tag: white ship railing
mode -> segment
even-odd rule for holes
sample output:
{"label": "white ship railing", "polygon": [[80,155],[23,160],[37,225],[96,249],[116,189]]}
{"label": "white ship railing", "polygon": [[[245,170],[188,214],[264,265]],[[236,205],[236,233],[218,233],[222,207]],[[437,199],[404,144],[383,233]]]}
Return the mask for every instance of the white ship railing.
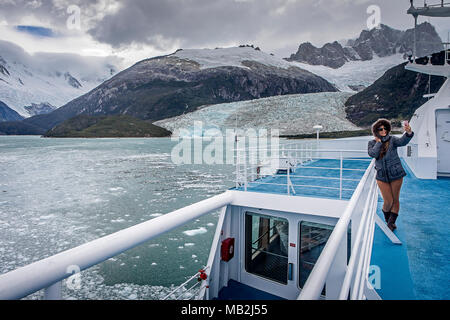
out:
{"label": "white ship railing", "polygon": [[[174,289],[168,294],[160,300],[189,300],[196,299],[199,293],[202,279],[198,278],[207,271],[211,267],[207,266],[200,270],[187,280],[183,283]],[[185,288],[190,285],[187,289]],[[191,283],[194,282],[194,284]]]}
{"label": "white ship railing", "polygon": [[[361,150],[318,149],[316,143],[308,143],[300,145],[300,149],[296,143],[291,143],[280,148],[279,154],[266,156],[261,161],[255,161],[261,152],[272,151],[269,149],[253,148],[242,148],[236,150],[236,161],[235,180],[236,188],[242,188],[243,191],[248,191],[251,186],[262,185],[286,186],[286,194],[291,195],[295,194],[295,187],[319,188],[326,189],[335,190],[339,192],[339,199],[342,199],[343,191],[352,191],[355,189],[343,188],[343,181],[352,181],[357,182],[361,179],[344,178],[344,172],[354,171],[359,172],[365,172],[367,168],[362,169],[358,168],[345,168],[344,163],[350,161],[365,161],[369,162],[372,160],[367,158],[367,150]],[[295,174],[290,171],[301,167],[302,169],[325,170],[334,170],[339,171],[339,177],[332,177],[316,175],[312,176]],[[324,186],[309,184],[296,184],[291,181],[296,178],[306,178],[311,179],[339,181],[339,187]],[[260,173],[261,168],[265,167],[260,162],[267,162],[270,166],[273,160],[278,160],[281,159],[287,159],[287,167],[283,168],[275,168],[271,174],[266,174]],[[312,163],[320,159],[329,160],[339,160],[339,167],[317,166]],[[286,183],[265,182],[262,178],[269,176],[286,176]],[[276,169],[285,169],[287,173],[276,173]]]}
{"label": "white ship railing", "polygon": [[[353,216],[360,215],[361,219],[352,250],[350,258],[340,292],[339,299],[364,299],[368,282],[368,277],[373,238],[374,224],[378,217],[376,213],[378,195],[376,185],[374,165],[373,159],[353,194],[346,209],[334,228],[324,248],[306,282],[298,298],[298,299],[307,300],[319,299],[328,274],[333,263],[338,249],[342,241],[347,234],[349,224]],[[362,213],[359,208],[363,208]]]}
{"label": "white ship railing", "polygon": [[72,276],[73,265],[81,271],[89,268],[165,233],[173,229],[181,226],[203,215],[213,212],[230,204],[232,200],[232,193],[225,192],[142,223],[119,231],[30,264],[4,274],[0,275],[0,300],[13,299],[20,299],[45,288],[44,299],[62,299],[62,280]]}

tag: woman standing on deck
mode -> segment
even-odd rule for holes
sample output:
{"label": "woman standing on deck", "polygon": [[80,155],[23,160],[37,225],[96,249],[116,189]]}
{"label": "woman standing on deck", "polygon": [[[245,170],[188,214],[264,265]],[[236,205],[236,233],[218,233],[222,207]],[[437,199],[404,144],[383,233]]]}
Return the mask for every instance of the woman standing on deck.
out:
{"label": "woman standing on deck", "polygon": [[375,139],[368,142],[368,154],[372,157],[376,159],[375,168],[377,170],[376,179],[382,195],[384,202],[382,210],[387,224],[392,232],[396,227],[395,222],[398,216],[400,207],[399,198],[401,186],[402,186],[403,178],[406,174],[397,152],[397,148],[408,144],[414,135],[408,122],[405,121],[404,126],[405,134],[400,138],[390,136],[391,124],[389,120],[385,119],[378,119],[372,126],[372,132]]}

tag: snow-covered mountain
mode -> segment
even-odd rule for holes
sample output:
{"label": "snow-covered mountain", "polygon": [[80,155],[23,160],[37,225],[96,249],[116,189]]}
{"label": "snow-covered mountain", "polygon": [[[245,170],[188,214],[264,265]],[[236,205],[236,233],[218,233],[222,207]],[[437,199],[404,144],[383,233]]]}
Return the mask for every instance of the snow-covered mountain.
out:
{"label": "snow-covered mountain", "polygon": [[1,100],[0,103],[0,122],[7,121],[18,121],[23,119],[23,117],[21,116],[15,111],[10,108],[4,103]]}
{"label": "snow-covered mountain", "polygon": [[84,57],[79,55],[58,53],[37,53],[30,55],[20,47],[10,42],[0,40],[0,100],[25,118],[35,115],[49,112],[65,104],[75,98],[91,90],[116,73],[120,62],[116,57]]}
{"label": "snow-covered mountain", "polygon": [[[320,93],[297,94],[271,97],[246,101],[218,104],[200,108],[196,111],[175,117],[158,121],[155,124],[173,132],[174,136],[184,135],[195,136],[214,134],[211,128],[218,128],[224,135],[227,129],[237,128],[246,130],[250,128],[270,130],[277,129],[281,135],[290,135],[314,133],[313,126],[319,124],[324,127],[323,131],[359,130],[359,128],[346,119],[344,103],[353,94],[346,92],[323,92]],[[201,133],[198,127],[194,129],[195,121],[200,121],[202,125]]]}
{"label": "snow-covered mountain", "polygon": [[228,48],[179,50],[173,54],[151,58],[140,61],[109,79],[91,91],[73,100],[49,114],[41,115],[24,120],[25,123],[29,123],[47,130],[62,122],[79,114],[100,115],[124,114],[145,120],[155,121],[195,111],[199,106],[255,99],[279,95],[321,92],[337,92],[336,88],[324,79],[295,65],[250,46]]}
{"label": "snow-covered mountain", "polygon": [[[397,30],[381,23],[380,28],[375,28],[371,30],[363,30],[358,38],[350,40],[344,45],[336,41],[332,43],[327,43],[323,47],[318,48],[308,42],[300,45],[297,52],[291,55],[287,60],[301,62],[313,65],[321,65],[333,68],[337,68],[341,67],[350,61],[366,61],[371,60],[375,57],[385,57],[397,54],[413,55],[413,42],[414,29],[409,29],[405,31]],[[442,51],[443,49],[442,41],[435,29],[429,22],[424,22],[417,27],[417,56],[423,56]]]}
{"label": "snow-covered mountain", "polygon": [[268,66],[285,69],[288,69],[294,65],[271,54],[265,53],[258,48],[254,48],[254,46],[246,45],[242,45],[238,47],[234,47],[210,49],[187,49],[177,50],[172,56],[197,62],[199,65],[200,69],[204,69],[222,67],[237,67],[250,70],[252,68],[245,65],[245,61],[253,61]]}

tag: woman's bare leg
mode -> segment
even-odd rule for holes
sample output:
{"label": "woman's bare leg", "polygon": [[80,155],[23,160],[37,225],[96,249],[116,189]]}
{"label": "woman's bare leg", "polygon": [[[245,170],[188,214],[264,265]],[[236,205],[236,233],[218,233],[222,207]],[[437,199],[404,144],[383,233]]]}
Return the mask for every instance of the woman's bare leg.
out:
{"label": "woman's bare leg", "polygon": [[400,206],[399,200],[400,192],[403,180],[403,178],[400,178],[400,179],[392,181],[390,184],[391,186],[393,198],[393,203],[392,207],[390,211],[396,214],[400,213],[399,212]]}
{"label": "woman's bare leg", "polygon": [[390,212],[394,202],[394,198],[390,183],[385,182],[377,180],[376,180],[384,201],[382,210],[385,212]]}

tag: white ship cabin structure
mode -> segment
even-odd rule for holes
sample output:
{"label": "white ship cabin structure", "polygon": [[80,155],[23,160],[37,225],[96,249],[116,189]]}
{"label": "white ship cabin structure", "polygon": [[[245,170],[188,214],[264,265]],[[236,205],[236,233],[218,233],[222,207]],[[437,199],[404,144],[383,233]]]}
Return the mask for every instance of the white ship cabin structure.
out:
{"label": "white ship cabin structure", "polygon": [[[441,76],[447,79],[438,92],[425,96],[431,98],[426,103],[416,110],[410,122],[415,131],[415,135],[407,149],[405,156],[406,161],[417,177],[427,179],[435,179],[439,176],[450,176],[450,84],[449,80],[450,76],[450,43],[444,43],[444,56],[442,60],[433,64],[430,56],[426,64],[417,63],[415,51],[413,61],[405,67],[408,70],[425,74],[432,76]],[[431,5],[427,5],[423,7],[414,7],[411,0],[411,6],[408,10],[409,14],[413,15],[416,26],[418,16],[437,17],[450,17],[450,4],[443,1],[439,4]]]}
{"label": "white ship cabin structure", "polygon": [[414,129],[415,135],[407,148],[406,161],[417,177],[427,179],[435,179],[439,176],[450,176],[450,70],[449,43],[445,43],[446,46],[444,64],[438,65],[433,65],[430,58],[428,64],[411,63],[404,67],[408,70],[430,75],[446,77],[446,81],[437,93],[431,95],[429,100],[423,105],[415,111],[410,123]]}

